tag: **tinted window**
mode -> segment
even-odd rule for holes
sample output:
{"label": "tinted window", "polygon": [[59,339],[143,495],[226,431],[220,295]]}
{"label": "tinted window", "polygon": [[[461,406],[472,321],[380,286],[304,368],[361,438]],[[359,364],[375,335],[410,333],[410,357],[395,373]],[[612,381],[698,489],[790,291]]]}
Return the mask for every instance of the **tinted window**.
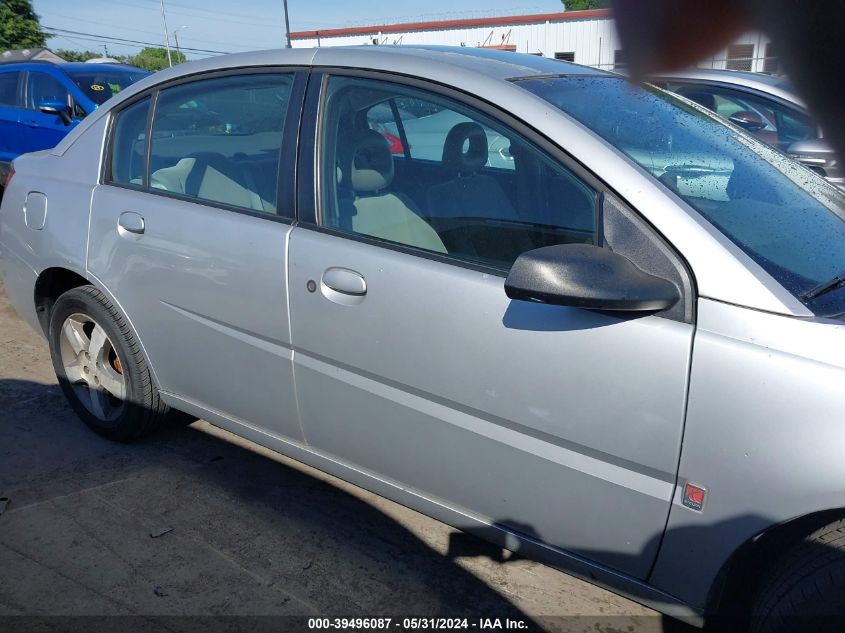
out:
{"label": "tinted window", "polygon": [[116,116],[113,128],[112,139],[111,168],[111,181],[127,185],[140,186],[144,184],[144,175],[145,167],[144,156],[150,99],[146,98],[120,111]]}
{"label": "tinted window", "polygon": [[66,87],[58,80],[52,76],[45,73],[30,71],[28,76],[27,85],[27,107],[31,109],[37,109],[41,103],[48,102],[60,102],[65,104],[69,104],[69,93]]}
{"label": "tinted window", "polygon": [[18,84],[20,73],[19,71],[0,73],[0,105],[13,106],[19,106],[20,104],[18,97]]}
{"label": "tinted window", "polygon": [[710,221],[793,294],[799,296],[845,270],[845,196],[829,183],[748,135],[739,134],[716,119],[655,88],[632,85],[621,78],[603,77],[521,79],[517,84],[541,96],[621,150]]}
{"label": "tinted window", "polygon": [[284,123],[291,92],[292,76],[279,74],[253,74],[204,80],[167,89],[160,93],[154,118],[151,154],[151,187],[180,195],[268,213],[276,213],[278,173]]}
{"label": "tinted window", "polygon": [[67,73],[73,81],[87,97],[97,104],[101,104],[125,88],[150,74],[139,70],[132,71],[126,70],[101,69],[92,64],[94,68],[90,71],[82,72],[73,72]]}
{"label": "tinted window", "polygon": [[427,92],[385,82],[335,77],[329,82],[325,112],[322,152],[322,223],[336,229],[443,254],[506,270],[520,253],[551,244],[596,242],[596,193],[566,169],[506,126],[460,103]]}

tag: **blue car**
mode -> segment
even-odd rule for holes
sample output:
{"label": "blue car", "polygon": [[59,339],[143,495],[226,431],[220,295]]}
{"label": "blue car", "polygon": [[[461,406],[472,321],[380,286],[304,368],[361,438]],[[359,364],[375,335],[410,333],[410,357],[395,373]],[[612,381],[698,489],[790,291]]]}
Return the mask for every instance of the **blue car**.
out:
{"label": "blue car", "polygon": [[135,67],[118,64],[68,63],[44,61],[0,63],[0,164],[9,162],[21,154],[53,147],[84,118],[112,96],[150,73]]}

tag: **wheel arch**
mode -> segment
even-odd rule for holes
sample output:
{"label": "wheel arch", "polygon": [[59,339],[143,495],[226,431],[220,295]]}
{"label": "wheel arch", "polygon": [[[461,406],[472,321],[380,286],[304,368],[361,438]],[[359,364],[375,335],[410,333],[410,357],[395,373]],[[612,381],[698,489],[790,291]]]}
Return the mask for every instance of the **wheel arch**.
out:
{"label": "wheel arch", "polygon": [[153,362],[149,358],[143,341],[139,335],[130,316],[126,312],[121,304],[103,283],[93,275],[84,274],[80,271],[61,266],[47,267],[39,273],[34,288],[34,300],[37,319],[44,335],[49,337],[49,327],[51,311],[55,302],[61,294],[74,288],[86,285],[93,286],[103,293],[118,309],[131,329],[143,353],[149,364],[149,369],[155,384],[159,385]]}
{"label": "wheel arch", "polygon": [[39,272],[34,288],[34,301],[37,318],[44,334],[48,336],[51,309],[60,295],[71,289],[86,285],[97,285],[78,272],[68,268],[58,267],[51,267]]}
{"label": "wheel arch", "polygon": [[721,568],[709,593],[705,610],[706,616],[747,616],[749,609],[767,577],[787,553],[804,538],[828,524],[845,517],[845,507],[817,511],[796,517],[772,526],[750,538],[736,549]]}

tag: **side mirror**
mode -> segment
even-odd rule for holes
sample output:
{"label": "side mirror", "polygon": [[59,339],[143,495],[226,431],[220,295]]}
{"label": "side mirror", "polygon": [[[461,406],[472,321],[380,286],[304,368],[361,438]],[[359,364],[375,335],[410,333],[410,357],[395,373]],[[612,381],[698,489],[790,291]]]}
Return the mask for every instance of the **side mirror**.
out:
{"label": "side mirror", "polygon": [[512,299],[599,310],[638,312],[656,312],[669,308],[680,299],[680,292],[673,282],[643,272],[628,259],[607,249],[585,244],[566,244],[540,248],[524,253],[516,260],[505,282],[505,293]]}
{"label": "side mirror", "polygon": [[72,112],[70,107],[67,103],[60,101],[47,101],[39,103],[38,108],[41,113],[59,116],[67,127],[72,121]]}
{"label": "side mirror", "polygon": [[818,138],[813,138],[794,142],[787,147],[786,152],[790,157],[800,162],[823,176],[827,174],[826,170],[834,165],[836,158],[835,152],[826,139]]}
{"label": "side mirror", "polygon": [[733,123],[752,133],[756,132],[764,128],[765,124],[761,116],[755,112],[747,111],[737,111],[728,118]]}

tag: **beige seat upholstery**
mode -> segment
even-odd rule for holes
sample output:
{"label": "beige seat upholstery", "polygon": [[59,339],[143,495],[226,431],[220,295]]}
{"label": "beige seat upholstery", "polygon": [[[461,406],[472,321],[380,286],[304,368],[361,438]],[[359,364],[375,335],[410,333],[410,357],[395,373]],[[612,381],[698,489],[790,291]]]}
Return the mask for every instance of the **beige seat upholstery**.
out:
{"label": "beige seat upholstery", "polygon": [[248,187],[249,174],[232,160],[216,153],[200,153],[181,159],[175,165],[155,171],[151,176],[151,187],[175,193],[258,211],[273,211],[271,204],[261,199],[255,190],[256,186]]}
{"label": "beige seat upholstery", "polygon": [[341,225],[350,226],[355,233],[371,236],[432,251],[446,253],[446,248],[435,230],[413,210],[413,202],[401,195],[388,190],[392,182],[394,174],[393,160],[387,140],[378,132],[371,130],[359,130],[339,136],[337,152],[342,180],[349,176],[344,185],[352,189],[353,196],[351,208],[341,205],[340,214],[351,214],[352,218],[341,218]]}

